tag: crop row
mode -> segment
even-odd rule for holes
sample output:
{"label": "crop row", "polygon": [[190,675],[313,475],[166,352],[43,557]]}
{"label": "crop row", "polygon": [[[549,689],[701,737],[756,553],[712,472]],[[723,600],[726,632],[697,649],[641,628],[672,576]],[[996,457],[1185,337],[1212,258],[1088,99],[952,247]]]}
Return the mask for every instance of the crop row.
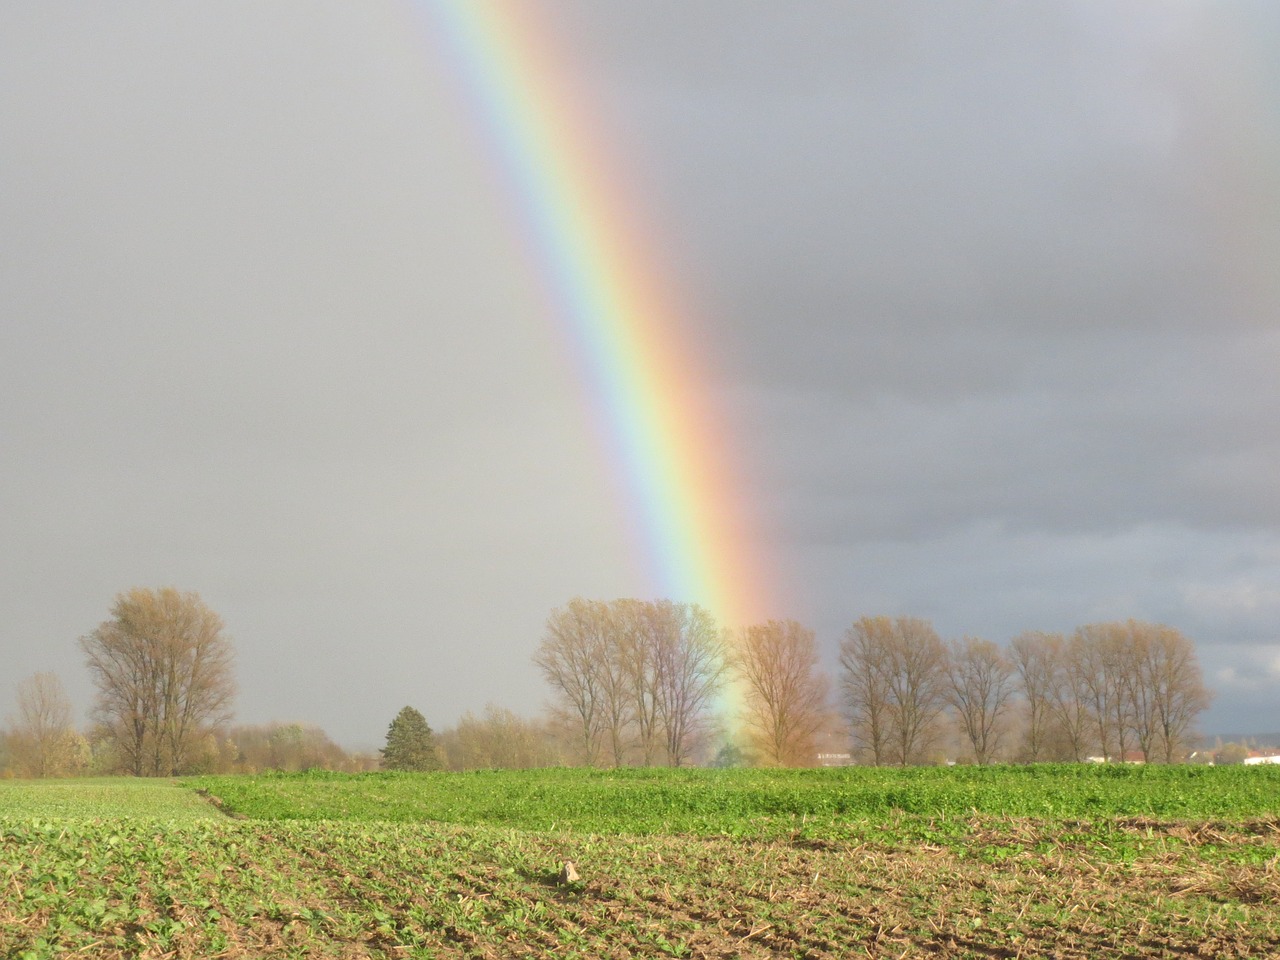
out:
{"label": "crop row", "polygon": [[[593,957],[1098,956],[1280,956],[1280,825],[1277,770],[1038,767],[899,771],[543,771],[349,777],[330,775],[200,780],[240,820],[224,817],[191,790],[156,781],[0,784],[0,957],[34,959],[75,954],[99,957]],[[561,883],[560,868],[574,860],[581,879]]]}
{"label": "crop row", "polygon": [[95,818],[102,819],[139,816],[168,820],[215,819],[217,812],[192,791],[175,789],[171,782],[163,780],[122,778],[63,780],[0,780],[0,815],[12,818]]}
{"label": "crop row", "polygon": [[979,815],[1033,817],[1052,820],[1137,816],[1190,819],[1246,819],[1280,814],[1280,767],[1235,767],[1045,765],[1025,767],[781,770],[676,770],[664,769],[488,771],[466,773],[345,775],[334,774],[204,778],[192,782],[244,816],[274,820],[430,821],[541,830],[571,830],[604,833],[686,833],[704,836],[756,836],[790,832],[800,823],[812,831],[826,825],[839,832],[849,820],[880,820],[899,813],[938,818]]}
{"label": "crop row", "polygon": [[[908,817],[874,837],[761,839],[537,833],[490,827],[328,822],[0,820],[0,956],[37,960],[79,952],[97,957],[456,957],[559,956],[827,957],[929,954],[1082,957],[1100,954],[1262,956],[1280,953],[1280,820],[1211,827],[1152,821],[1056,824],[1025,820],[969,819],[963,826],[966,843],[928,842],[930,828],[946,841],[943,825]],[[574,859],[582,879],[561,884],[558,870],[565,859]]]}

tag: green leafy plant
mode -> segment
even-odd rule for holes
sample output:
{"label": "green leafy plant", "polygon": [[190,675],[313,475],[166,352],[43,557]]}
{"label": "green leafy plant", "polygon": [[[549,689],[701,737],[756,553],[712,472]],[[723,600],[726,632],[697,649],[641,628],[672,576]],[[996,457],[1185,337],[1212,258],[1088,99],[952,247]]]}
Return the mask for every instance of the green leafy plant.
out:
{"label": "green leafy plant", "polygon": [[[0,783],[0,957],[96,956],[415,957],[663,956],[1034,955],[1273,955],[1280,951],[1280,827],[1276,773],[1251,769],[1096,771],[1074,768],[967,770],[712,771],[552,771],[203,779],[186,785],[122,780],[60,785]],[[195,792],[197,785],[247,817],[229,818]],[[572,858],[582,877],[568,886],[558,881],[560,864]]]}

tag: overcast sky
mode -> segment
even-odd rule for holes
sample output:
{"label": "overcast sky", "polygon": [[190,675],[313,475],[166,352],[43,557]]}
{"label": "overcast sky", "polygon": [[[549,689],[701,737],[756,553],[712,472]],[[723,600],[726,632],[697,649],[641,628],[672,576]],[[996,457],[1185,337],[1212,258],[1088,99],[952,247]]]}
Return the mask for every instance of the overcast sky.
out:
{"label": "overcast sky", "polygon": [[[1209,732],[1280,730],[1280,7],[1265,2],[1023,3],[526,2],[616,168],[608,171],[659,251],[650,268],[673,290],[709,377],[741,487],[760,523],[758,550],[789,615],[815,628],[831,660],[843,630],[859,616],[904,613],[931,619],[942,635],[993,638],[1128,617],[1171,623],[1193,639],[1217,701],[1201,725]],[[401,705],[415,704],[437,728],[492,702],[532,715],[548,695],[530,660],[549,612],[572,597],[646,596],[652,591],[586,405],[591,396],[553,324],[514,195],[489,151],[428,3],[5,3],[0,16],[0,715],[12,714],[17,681],[53,669],[83,709],[93,696],[76,640],[106,618],[115,594],[137,585],[195,589],[225,620],[238,654],[239,720],[316,722],[346,746],[376,746]]]}

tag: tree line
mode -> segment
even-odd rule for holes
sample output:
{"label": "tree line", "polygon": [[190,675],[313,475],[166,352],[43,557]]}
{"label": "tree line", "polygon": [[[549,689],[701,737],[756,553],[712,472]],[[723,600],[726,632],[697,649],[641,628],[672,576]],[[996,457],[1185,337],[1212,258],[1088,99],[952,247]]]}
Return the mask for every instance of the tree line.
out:
{"label": "tree line", "polygon": [[[909,617],[865,617],[852,624],[840,642],[837,672],[828,677],[814,632],[791,619],[725,630],[704,607],[667,600],[573,600],[552,611],[532,660],[553,693],[546,715],[529,720],[494,704],[437,733],[409,706],[392,721],[385,751],[350,753],[308,724],[233,725],[234,653],[222,621],[195,593],[137,588],[118,595],[107,620],[78,641],[97,690],[88,731],[74,729],[71,704],[55,674],[36,674],[18,684],[17,714],[0,733],[0,775],[45,776],[124,773],[141,776],[274,770],[463,769],[563,765],[816,764],[821,753],[858,763],[900,765],[952,761],[1142,760],[1169,763],[1187,759],[1198,717],[1211,703],[1191,641],[1173,627],[1134,621],[1088,624],[1069,634],[1027,632],[1003,646],[975,636],[944,642],[927,621]],[[407,753],[391,741],[408,730],[414,747]]]}
{"label": "tree line", "polygon": [[88,728],[81,732],[73,721],[73,706],[57,674],[37,673],[17,683],[16,712],[0,730],[0,776],[51,777],[122,774],[157,776],[197,773],[257,773],[270,770],[289,772],[323,769],[356,772],[386,768],[433,768],[526,767],[564,764],[567,755],[548,722],[526,719],[492,704],[479,717],[467,712],[455,726],[434,735],[419,714],[428,741],[427,754],[345,750],[316,725],[303,723],[233,724],[232,709],[236,689],[233,646],[221,618],[195,593],[166,588],[135,588],[117,595],[106,620],[78,641],[96,690]]}
{"label": "tree line", "polygon": [[626,763],[634,754],[642,764],[667,763],[678,766],[689,762],[707,723],[713,699],[723,688],[729,656],[722,632],[708,612],[699,606],[666,600],[644,601],[624,599],[607,602],[577,598],[550,615],[545,636],[533,659],[557,695],[555,719],[570,733],[579,761],[593,765],[605,760],[616,766]]}
{"label": "tree line", "polygon": [[949,720],[967,757],[981,764],[1001,759],[1024,761],[1138,760],[1171,763],[1185,759],[1192,745],[1195,721],[1211,702],[1191,641],[1173,627],[1134,621],[1088,624],[1067,635],[1038,632],[1021,633],[1005,648],[973,636],[945,644],[927,621],[909,617],[860,618],[847,632],[840,647],[841,685],[855,748],[864,760],[877,765],[923,763],[935,750]]}
{"label": "tree line", "polygon": [[[708,612],[695,605],[656,601],[575,599],[552,613],[534,660],[553,692],[555,717],[574,745],[574,762],[589,764],[683,764],[693,760],[799,766],[817,764],[820,748],[850,762],[901,765],[941,762],[1132,760],[1171,763],[1187,759],[1196,721],[1211,701],[1191,641],[1173,627],[1133,621],[1084,625],[1068,635],[1027,631],[1004,647],[976,636],[945,642],[928,621],[910,617],[864,617],[854,622],[841,639],[836,683],[825,674],[814,632],[793,620],[775,620],[734,630],[720,629]],[[715,720],[722,699],[738,716]]]}
{"label": "tree line", "polygon": [[[47,672],[34,674],[18,684],[17,712],[0,732],[0,776],[38,778],[134,774],[135,769],[129,753],[121,750],[109,726],[93,723],[83,733],[74,726],[72,704],[56,674]],[[290,772],[321,769],[357,772],[379,768],[377,753],[346,751],[317,726],[291,722],[263,724],[228,724],[216,727],[202,727],[186,746],[181,767],[169,768],[180,774],[213,773],[259,773],[272,770]],[[146,767],[142,775],[152,775]]]}
{"label": "tree line", "polygon": [[234,651],[222,619],[195,594],[168,587],[158,589],[134,588],[116,596],[108,619],[78,641],[96,690],[89,729],[82,734],[73,724],[71,703],[55,673],[38,673],[18,684],[17,715],[0,734],[0,773],[35,777],[111,774],[162,776],[198,772],[259,772],[266,769],[299,770],[319,768],[358,770],[376,767],[376,756],[348,753],[318,728],[307,724],[232,725],[235,692]]}
{"label": "tree line", "polygon": [[221,619],[194,594],[166,587],[158,590],[135,588],[117,596],[108,619],[78,641],[96,688],[90,736],[82,735],[71,726],[71,706],[55,674],[36,674],[18,687],[18,718],[4,736],[6,768],[41,776],[87,771],[128,773],[137,776],[163,776],[184,772],[198,765],[197,752],[216,752],[210,737],[229,723],[234,694],[233,651]]}

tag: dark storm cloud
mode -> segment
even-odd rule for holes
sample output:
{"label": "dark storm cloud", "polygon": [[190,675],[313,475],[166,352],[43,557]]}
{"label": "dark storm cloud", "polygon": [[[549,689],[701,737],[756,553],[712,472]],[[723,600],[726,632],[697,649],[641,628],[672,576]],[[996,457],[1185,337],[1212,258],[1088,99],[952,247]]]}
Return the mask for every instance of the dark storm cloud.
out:
{"label": "dark storm cloud", "polygon": [[[821,476],[843,476],[858,460],[899,462],[893,479],[948,486],[950,498],[964,499],[968,474],[988,475],[991,496],[1020,496],[995,482],[1029,475],[1033,490],[1060,477],[1075,490],[1113,483],[1116,505],[1097,510],[1096,524],[1174,519],[1198,522],[1187,505],[1200,498],[1211,520],[1250,515],[1273,523],[1274,508],[1246,492],[1256,513],[1234,508],[1200,459],[1208,458],[1228,476],[1275,462],[1273,372],[1256,358],[1269,354],[1276,335],[1221,249],[1235,238],[1221,201],[1247,166],[1241,157],[1218,157],[1221,116],[1246,93],[1221,82],[1234,51],[1211,12],[1196,5],[1130,5],[1106,15],[1096,8],[944,7],[928,14],[898,5],[862,7],[853,15],[807,6],[774,17],[748,4],[682,18],[678,30],[661,16],[629,16],[627,37],[648,26],[648,42],[608,50],[624,62],[619,100],[647,103],[650,125],[631,135],[672,172],[666,206],[676,236],[698,251],[695,270],[712,302],[738,390],[744,376],[757,386],[757,416],[796,426],[777,461],[813,462]],[[1229,132],[1252,152],[1275,150],[1271,131]],[[1167,484],[1179,489],[1125,506],[1125,490]],[[1054,505],[1036,502],[1021,521],[1053,523]],[[1265,194],[1269,182],[1260,178],[1245,191]],[[705,55],[717,35],[724,55]]]}
{"label": "dark storm cloud", "polygon": [[1183,4],[1092,5],[789,6],[700,5],[691,16],[575,9],[581,19],[627,41],[599,44],[596,29],[570,35],[618,107],[608,118],[640,157],[672,242],[670,268],[696,290],[739,421],[743,449],[789,580],[829,639],[858,614],[882,610],[932,616],[951,633],[1060,629],[1098,618],[1136,616],[1178,623],[1198,638],[1228,688],[1247,670],[1220,663],[1241,656],[1274,660],[1280,635],[1272,563],[1259,556],[1258,539],[1274,550],[1280,507],[1268,480],[1280,466],[1280,393],[1275,384],[1277,282],[1265,253],[1277,244],[1276,119],[1268,72],[1279,35],[1275,15],[1259,7]]}

